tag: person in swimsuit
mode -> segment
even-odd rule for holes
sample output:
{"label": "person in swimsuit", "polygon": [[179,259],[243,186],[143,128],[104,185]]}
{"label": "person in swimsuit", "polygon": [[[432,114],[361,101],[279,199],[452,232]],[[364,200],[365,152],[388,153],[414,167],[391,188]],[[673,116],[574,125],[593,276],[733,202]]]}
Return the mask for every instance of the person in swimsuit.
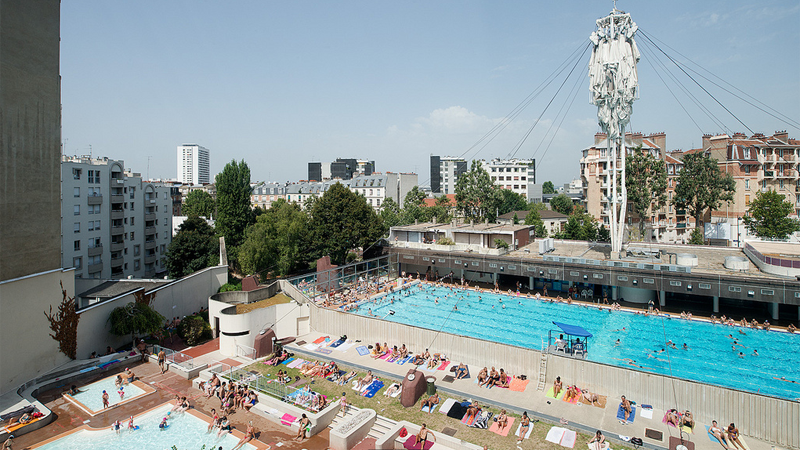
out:
{"label": "person in swimsuit", "polygon": [[577,399],[581,396],[581,391],[577,386],[573,385],[569,387],[568,386],[565,396],[564,400],[568,402],[572,401],[573,399]]}
{"label": "person in swimsuit", "polygon": [[227,416],[223,416],[219,423],[219,430],[217,434],[218,438],[224,434],[222,433],[230,433],[231,431],[231,426]]}
{"label": "person in swimsuit", "polygon": [[208,427],[207,432],[211,432],[214,428],[218,426],[219,424],[220,419],[214,408],[212,408],[211,411],[212,420]]}
{"label": "person in swimsuit", "polygon": [[592,439],[588,443],[593,450],[601,450],[603,447],[604,442],[605,444],[605,438],[601,431],[597,429],[596,433]]}
{"label": "person in swimsuit", "polygon": [[719,427],[716,420],[713,420],[710,428],[709,426],[709,433],[715,437],[725,449],[729,449],[730,445],[727,439],[726,433]]}
{"label": "person in swimsuit", "polygon": [[479,406],[477,401],[473,401],[472,403],[467,410],[466,415],[466,423],[470,423],[471,419],[474,420],[476,416],[480,413],[481,409]]}
{"label": "person in swimsuit", "polygon": [[563,388],[563,384],[560,378],[560,376],[557,376],[554,382],[553,390],[553,394],[555,398],[558,398],[559,393],[560,393]]}
{"label": "person in swimsuit", "polygon": [[305,436],[306,431],[310,427],[311,423],[310,419],[305,415],[307,414],[302,414],[302,417],[299,423],[299,428],[298,433],[296,437],[297,440],[302,440]]}
{"label": "person in swimsuit", "polygon": [[686,410],[684,414],[681,423],[682,426],[690,427],[688,428],[693,429],[695,424],[694,420],[690,411]]}
{"label": "person in swimsuit", "polygon": [[255,438],[255,432],[252,420],[248,424],[245,434],[240,440],[237,444],[232,450],[237,450],[241,448],[244,444],[250,441]]}
{"label": "person in swimsuit", "polygon": [[530,427],[530,420],[527,414],[527,412],[523,412],[520,425],[521,425],[518,437],[517,444],[521,443],[524,439]]}
{"label": "person in swimsuit", "polygon": [[739,432],[738,428],[736,428],[734,423],[732,423],[728,426],[727,431],[728,441],[732,444],[734,449],[747,450],[739,439]]}
{"label": "person in swimsuit", "polygon": [[488,378],[488,371],[487,367],[484,367],[480,372],[478,375],[477,380],[479,384],[479,386],[481,386],[485,383]]}
{"label": "person in swimsuit", "polygon": [[104,409],[109,407],[109,396],[106,390],[103,390],[102,395],[102,399],[103,407]]}
{"label": "person in swimsuit", "polygon": [[627,400],[625,396],[621,396],[622,401],[621,406],[622,406],[624,415],[624,420],[619,422],[623,423],[627,423],[628,420],[632,412],[632,409],[631,404],[629,400]]}
{"label": "person in swimsuit", "polygon": [[495,385],[502,388],[508,388],[510,383],[507,374],[505,373],[503,368],[501,368],[500,371],[498,378],[495,382]]}
{"label": "person in swimsuit", "polygon": [[467,376],[468,371],[467,366],[462,363],[464,362],[460,363],[456,369],[456,379],[461,379]]}
{"label": "person in swimsuit", "polygon": [[508,427],[508,419],[507,415],[506,410],[502,410],[500,414],[497,419],[497,424],[499,428],[498,432],[499,431],[502,431],[507,425]]}
{"label": "person in swimsuit", "polygon": [[434,406],[438,404],[440,400],[439,399],[438,393],[430,396],[427,400],[423,401],[423,402],[421,406],[421,412],[426,406],[430,407],[429,412],[433,411]]}
{"label": "person in swimsuit", "polygon": [[125,375],[124,380],[126,385],[131,383],[135,380],[135,376],[134,372],[131,371],[130,368],[126,368],[124,373]]}
{"label": "person in swimsuit", "polygon": [[158,354],[158,364],[161,369],[161,373],[163,374],[166,370],[166,354],[164,350],[162,349]]}
{"label": "person in swimsuit", "polygon": [[421,428],[419,432],[416,436],[414,446],[420,446],[420,448],[425,448],[425,444],[429,435],[434,438],[435,443],[435,437],[432,432],[429,431],[425,423],[423,423]]}
{"label": "person in swimsuit", "polygon": [[495,368],[493,366],[486,381],[487,382],[481,385],[482,386],[486,385],[485,386],[489,387],[495,384],[496,381],[499,380],[499,375]]}
{"label": "person in swimsuit", "polygon": [[666,419],[667,423],[672,425],[677,428],[680,426],[680,422],[679,415],[676,409],[671,409],[667,412]]}
{"label": "person in swimsuit", "polygon": [[340,410],[342,413],[343,418],[346,414],[348,403],[346,397],[346,392],[342,392],[342,396],[340,399]]}

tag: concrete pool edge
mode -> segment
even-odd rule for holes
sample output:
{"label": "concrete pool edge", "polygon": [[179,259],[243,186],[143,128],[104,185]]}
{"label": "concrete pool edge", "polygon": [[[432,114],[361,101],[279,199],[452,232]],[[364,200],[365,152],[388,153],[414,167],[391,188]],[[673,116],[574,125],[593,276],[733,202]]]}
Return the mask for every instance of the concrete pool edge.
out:
{"label": "concrete pool edge", "polygon": [[[68,393],[63,393],[62,396],[64,398],[87,414],[92,417],[96,416],[120,406],[128,404],[135,400],[156,392],[156,389],[151,387],[139,380],[135,380],[132,384],[144,391],[144,393],[134,396],[109,406],[110,407],[97,410],[93,410]],[[116,378],[112,374],[111,376],[95,381],[95,383],[111,378]]]}

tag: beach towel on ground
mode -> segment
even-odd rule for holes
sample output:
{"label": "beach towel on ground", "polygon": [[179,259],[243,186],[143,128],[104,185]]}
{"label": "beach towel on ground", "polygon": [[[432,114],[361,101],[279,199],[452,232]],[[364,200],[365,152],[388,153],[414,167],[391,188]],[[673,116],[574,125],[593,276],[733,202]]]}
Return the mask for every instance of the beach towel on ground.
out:
{"label": "beach towel on ground", "polygon": [[575,443],[577,438],[577,432],[570,430],[565,430],[560,445],[566,447],[570,448],[574,448]]}
{"label": "beach towel on ground", "polygon": [[572,399],[568,400],[567,401],[566,396],[563,396],[562,401],[566,402],[573,405],[577,404],[580,397],[573,397]]}
{"label": "beach towel on ground", "polygon": [[648,409],[642,408],[640,411],[640,417],[651,419],[653,418],[653,409]]}
{"label": "beach towel on ground", "polygon": [[303,349],[304,348],[308,350],[313,351],[319,348],[320,347],[318,344],[314,344],[311,343],[303,345]]}
{"label": "beach towel on ground", "polygon": [[522,380],[518,378],[513,378],[511,382],[510,383],[509,389],[512,391],[520,392],[524,392],[525,389],[527,385],[530,380]]}
{"label": "beach towel on ground", "polygon": [[362,395],[367,398],[372,398],[380,389],[384,387],[384,383],[383,382],[379,380],[375,380],[363,393]]}
{"label": "beach towel on ground", "polygon": [[364,356],[369,354],[369,349],[368,351],[367,347],[362,345],[355,348],[360,356]]}
{"label": "beach towel on ground", "polygon": [[450,398],[449,398],[445,400],[440,409],[441,414],[447,414],[452,406],[456,403],[454,399]]}
{"label": "beach towel on ground", "polygon": [[548,432],[545,440],[552,443],[559,444],[559,446],[566,430],[565,428],[557,427],[553,426]]}
{"label": "beach towel on ground", "polygon": [[453,405],[447,413],[447,416],[455,419],[460,420],[464,415],[469,407],[470,403],[465,401],[465,402],[458,403],[458,402]]}
{"label": "beach towel on ground", "polygon": [[410,355],[405,358],[402,358],[397,361],[397,365],[398,364],[402,365],[413,360],[414,357]]}
{"label": "beach towel on ground", "polygon": [[[632,424],[635,420],[636,406],[631,405],[631,412],[629,417],[627,421],[628,424]],[[619,420],[624,420],[624,411],[622,407],[622,404],[620,403],[616,417]]]}
{"label": "beach towel on ground", "polygon": [[345,342],[345,340],[341,339],[338,340],[333,342],[329,345],[329,348],[337,348]]}
{"label": "beach towel on ground", "polygon": [[348,350],[354,346],[354,343],[344,343],[334,348],[337,350],[343,352]]}
{"label": "beach towel on ground", "polygon": [[438,368],[438,370],[445,370],[445,369],[450,363],[450,361],[444,361]]}
{"label": "beach towel on ground", "polygon": [[[416,441],[416,435],[411,434],[408,438],[403,444],[405,449],[412,450],[423,450],[423,447],[420,445],[415,445]],[[424,450],[428,450],[434,445],[434,441],[425,441],[424,446]]]}
{"label": "beach towel on ground", "polygon": [[388,359],[391,355],[391,353],[387,353],[378,358],[379,359],[384,360]]}
{"label": "beach towel on ground", "polygon": [[305,362],[303,359],[298,358],[291,362],[287,364],[287,367],[290,368],[296,368],[301,365]]}
{"label": "beach towel on ground", "polygon": [[390,363],[393,363],[401,359],[398,355],[398,357],[392,357],[390,356],[386,361]]}
{"label": "beach towel on ground", "polygon": [[509,432],[513,425],[515,418],[509,416],[508,423],[501,431],[497,422],[493,422],[489,429],[491,431],[501,436],[507,436]]}
{"label": "beach towel on ground", "polygon": [[332,353],[332,351],[331,349],[323,348],[318,348],[314,351],[316,352],[328,355]]}
{"label": "beach towel on ground", "polygon": [[479,416],[470,427],[482,429],[487,429],[489,421],[493,415],[493,412],[486,411]]}
{"label": "beach towel on ground", "polygon": [[[423,407],[421,411],[424,412],[432,413],[439,405],[434,405],[432,408],[426,405],[427,406]],[[441,413],[441,410],[440,411]]]}
{"label": "beach towel on ground", "polygon": [[293,357],[291,358],[289,358],[279,363],[278,365],[287,365],[296,359]]}
{"label": "beach towel on ground", "polygon": [[324,337],[321,337],[312,342],[315,344],[320,344],[330,338],[327,336]]}
{"label": "beach towel on ground", "polygon": [[[602,395],[598,395],[598,400],[592,404],[591,405],[599,408],[603,409],[606,407],[607,401],[607,396]],[[590,402],[582,395],[580,397],[580,402],[586,405],[590,405]]]}
{"label": "beach towel on ground", "polygon": [[560,391],[558,397],[554,396],[553,394],[554,390],[551,386],[546,393],[546,397],[558,399],[562,399],[565,394],[565,390],[563,389]]}
{"label": "beach towel on ground", "polygon": [[480,410],[476,415],[472,416],[468,416],[468,413],[465,413],[464,417],[461,420],[461,422],[469,426],[471,426],[477,419],[481,414]]}
{"label": "beach towel on ground", "polygon": [[691,434],[693,434],[693,428],[685,425],[683,425],[680,427],[681,431]]}
{"label": "beach towel on ground", "polygon": [[388,393],[391,389],[396,387],[399,390],[400,385],[398,383],[394,383],[390,385],[388,389],[384,392],[384,396],[387,396],[388,398]]}
{"label": "beach towel on ground", "polygon": [[[528,430],[523,438],[524,439],[529,439],[534,425],[532,421],[531,422],[528,429]],[[518,437],[521,430],[521,423],[520,423],[514,435]]]}

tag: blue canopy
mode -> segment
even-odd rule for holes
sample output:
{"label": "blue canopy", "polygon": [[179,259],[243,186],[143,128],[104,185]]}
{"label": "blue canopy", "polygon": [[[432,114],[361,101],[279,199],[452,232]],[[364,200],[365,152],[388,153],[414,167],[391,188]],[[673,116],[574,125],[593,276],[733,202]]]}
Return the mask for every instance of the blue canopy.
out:
{"label": "blue canopy", "polygon": [[572,336],[581,337],[592,337],[593,335],[583,328],[579,326],[566,324],[558,322],[553,321],[553,324],[559,327],[564,333]]}

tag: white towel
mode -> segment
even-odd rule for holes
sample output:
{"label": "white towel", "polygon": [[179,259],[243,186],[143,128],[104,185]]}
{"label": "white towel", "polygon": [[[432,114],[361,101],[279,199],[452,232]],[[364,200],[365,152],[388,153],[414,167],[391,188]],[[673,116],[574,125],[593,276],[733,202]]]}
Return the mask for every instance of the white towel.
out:
{"label": "white towel", "polygon": [[442,405],[439,410],[439,412],[443,414],[447,414],[451,408],[456,402],[453,398],[448,398]]}
{"label": "white towel", "polygon": [[[527,432],[523,439],[528,439],[530,436],[533,429],[533,423],[531,422]],[[514,435],[519,438],[519,434],[521,429],[521,420],[520,423]]]}
{"label": "white towel", "polygon": [[548,432],[546,437],[546,441],[551,442],[556,444],[560,444],[566,430],[566,429],[559,427],[553,426]]}
{"label": "white towel", "polygon": [[653,417],[653,410],[651,409],[640,409],[640,417],[642,417],[648,419],[652,419]]}

